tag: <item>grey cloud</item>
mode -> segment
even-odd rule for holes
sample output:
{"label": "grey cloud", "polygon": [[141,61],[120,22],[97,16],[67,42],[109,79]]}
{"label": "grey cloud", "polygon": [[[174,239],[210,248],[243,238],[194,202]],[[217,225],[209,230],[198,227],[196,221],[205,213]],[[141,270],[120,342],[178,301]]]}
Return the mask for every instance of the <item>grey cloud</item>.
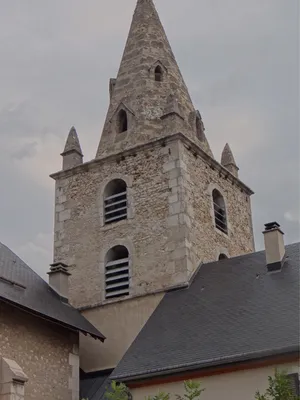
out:
{"label": "grey cloud", "polygon": [[37,154],[37,142],[30,142],[23,145],[12,154],[12,158],[14,159],[21,160],[25,158],[30,158]]}
{"label": "grey cloud", "polygon": [[[54,0],[50,2],[35,0],[17,0],[1,4],[0,37],[1,70],[0,75],[0,146],[10,150],[0,158],[0,179],[5,188],[0,200],[0,239],[20,253],[42,275],[51,261],[54,188],[47,174],[60,168],[60,154],[67,134],[72,125],[76,126],[86,160],[94,158],[108,104],[108,79],[116,75],[128,31],[135,0],[113,0],[106,2],[95,0]],[[288,243],[299,239],[299,223],[286,215],[299,215],[299,179],[298,112],[299,106],[297,45],[298,39],[297,0],[284,1],[280,0],[185,0],[184,8],[181,0],[156,0],[156,4],[196,107],[200,109],[214,153],[219,158],[223,145],[229,141],[241,170],[241,178],[257,192],[253,198],[253,209],[257,248],[261,248],[263,223],[275,218],[282,224]],[[41,170],[43,178],[35,174],[37,168]],[[32,157],[22,157],[22,150],[26,153]]]}

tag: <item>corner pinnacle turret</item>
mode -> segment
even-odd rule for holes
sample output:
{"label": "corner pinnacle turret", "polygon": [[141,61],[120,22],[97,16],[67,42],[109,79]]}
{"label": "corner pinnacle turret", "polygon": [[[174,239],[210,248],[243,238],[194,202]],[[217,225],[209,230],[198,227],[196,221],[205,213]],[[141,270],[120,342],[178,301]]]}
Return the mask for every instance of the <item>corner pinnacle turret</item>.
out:
{"label": "corner pinnacle turret", "polygon": [[234,176],[238,177],[238,173],[239,169],[236,163],[232,152],[230,147],[228,143],[227,142],[222,153],[221,162],[222,165],[231,172]]}
{"label": "corner pinnacle turret", "polygon": [[79,140],[78,135],[74,126],[73,126],[70,131],[68,135],[64,150],[61,154],[63,158],[63,170],[69,169],[74,167],[83,163],[83,156]]}
{"label": "corner pinnacle turret", "polygon": [[[110,80],[110,103],[109,108],[96,158],[119,152],[164,136],[168,136],[180,132],[196,142],[206,152],[212,156],[205,135],[199,140],[197,136],[197,115],[168,40],[152,0],[138,0],[118,73],[117,78]],[[120,129],[120,119],[124,117],[126,112],[126,129]],[[170,106],[176,107],[176,112],[169,113]],[[172,98],[172,105],[169,103]]]}

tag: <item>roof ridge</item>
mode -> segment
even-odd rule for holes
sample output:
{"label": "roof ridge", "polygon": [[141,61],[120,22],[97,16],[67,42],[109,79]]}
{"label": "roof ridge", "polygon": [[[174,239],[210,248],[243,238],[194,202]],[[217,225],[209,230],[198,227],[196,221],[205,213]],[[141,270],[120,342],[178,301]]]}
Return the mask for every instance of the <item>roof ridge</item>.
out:
{"label": "roof ridge", "polygon": [[[230,257],[226,260],[234,260],[240,258],[248,257],[256,255],[265,253],[265,249],[261,249],[263,250],[256,251],[251,253],[247,253],[231,257]],[[286,244],[285,247],[286,249],[293,246],[298,245],[300,246],[300,242],[293,242],[295,243]],[[212,261],[206,262],[202,264],[203,266],[208,265],[213,263],[217,263],[221,260],[214,260],[216,261]],[[222,260],[223,262],[225,261],[223,260]]]}

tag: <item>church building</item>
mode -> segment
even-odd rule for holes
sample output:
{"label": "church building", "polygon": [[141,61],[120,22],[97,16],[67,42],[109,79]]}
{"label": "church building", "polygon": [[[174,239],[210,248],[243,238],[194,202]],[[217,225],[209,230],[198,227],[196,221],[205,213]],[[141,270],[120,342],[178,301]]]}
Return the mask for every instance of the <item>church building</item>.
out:
{"label": "church building", "polygon": [[56,185],[55,203],[54,263],[61,262],[67,265],[70,276],[69,300],[95,327],[100,326],[107,339],[102,346],[83,337],[81,343],[81,367],[86,372],[114,368],[167,292],[187,287],[203,263],[254,252],[254,244],[251,211],[251,189],[239,180],[237,166],[229,146],[225,146],[220,164],[214,157],[208,142],[200,112],[195,109],[152,0],[138,0],[117,78],[112,78],[109,83],[109,107],[95,160],[83,164],[83,154],[75,128],[71,128],[62,157],[63,161],[62,170],[52,175]]}
{"label": "church building", "polygon": [[[200,112],[193,103],[152,0],[138,0],[117,77],[110,79],[108,88],[109,106],[99,145],[94,160],[85,162],[76,129],[71,127],[62,156],[62,169],[50,175],[55,181],[54,259],[50,274],[59,271],[63,277],[52,282],[55,291],[63,290],[72,310],[79,312],[89,329],[79,328],[80,399],[101,400],[111,379],[128,384],[133,400],[141,400],[160,391],[181,394],[184,380],[191,379],[202,382],[206,389],[200,399],[253,400],[256,390],[265,390],[276,367],[285,370],[293,380],[295,393],[299,390],[299,308],[298,301],[299,279],[299,244],[284,246],[283,233],[276,222],[266,224],[264,230],[266,251],[255,252],[251,208],[252,190],[239,179],[239,170],[230,147],[226,143],[219,161],[214,157]],[[73,391],[72,397],[52,397],[53,400],[78,400],[78,393]]]}

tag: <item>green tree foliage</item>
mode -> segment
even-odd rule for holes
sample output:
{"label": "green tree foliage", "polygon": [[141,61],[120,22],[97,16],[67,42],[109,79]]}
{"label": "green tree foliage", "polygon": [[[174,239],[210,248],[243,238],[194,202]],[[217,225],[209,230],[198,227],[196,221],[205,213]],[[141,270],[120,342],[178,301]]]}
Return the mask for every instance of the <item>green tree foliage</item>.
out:
{"label": "green tree foliage", "polygon": [[107,390],[105,396],[106,400],[129,400],[129,390],[125,384],[123,383],[118,383],[112,380],[110,388]]}
{"label": "green tree foliage", "polygon": [[[130,400],[131,398],[129,390],[125,384],[112,381],[109,389],[108,387],[105,396],[106,400]],[[197,400],[205,389],[201,388],[201,384],[190,380],[184,382],[184,387],[185,391],[184,396],[176,395],[177,400]],[[149,396],[144,400],[170,400],[171,397],[169,393],[160,392],[153,396]],[[81,399],[84,400],[89,400],[87,399]]]}
{"label": "green tree foliage", "polygon": [[[269,386],[265,393],[265,394],[256,393],[255,400],[300,400],[300,397],[294,395],[290,380],[287,375],[283,372],[276,371],[274,376],[268,378]],[[107,390],[105,396],[106,400],[131,400],[131,396],[129,390],[125,384],[121,383],[120,384],[113,381]],[[205,389],[202,388],[200,383],[190,380],[184,382],[184,392],[183,396],[179,395],[175,395],[177,400],[198,400]],[[171,400],[171,395],[168,393],[160,392],[157,395],[149,396],[144,400]],[[81,399],[85,400],[89,399]]]}
{"label": "green tree foliage", "polygon": [[185,393],[183,396],[176,395],[177,400],[194,400],[200,397],[200,395],[206,390],[203,388],[201,388],[201,384],[197,382],[190,380],[186,381],[184,381],[184,385]]}
{"label": "green tree foliage", "polygon": [[276,371],[274,377],[268,377],[269,386],[265,393],[266,394],[261,395],[258,391],[256,394],[255,399],[258,400],[300,400],[300,397],[294,395],[293,392],[290,381],[286,374],[283,372]]}
{"label": "green tree foliage", "polygon": [[[200,383],[192,381],[193,380],[189,380],[184,382],[184,388],[185,392],[183,396],[177,395],[176,396],[177,400],[194,400],[199,398],[201,394],[205,389],[202,389]],[[171,396],[169,393],[160,392],[156,395],[147,397],[146,400],[170,400]]]}

